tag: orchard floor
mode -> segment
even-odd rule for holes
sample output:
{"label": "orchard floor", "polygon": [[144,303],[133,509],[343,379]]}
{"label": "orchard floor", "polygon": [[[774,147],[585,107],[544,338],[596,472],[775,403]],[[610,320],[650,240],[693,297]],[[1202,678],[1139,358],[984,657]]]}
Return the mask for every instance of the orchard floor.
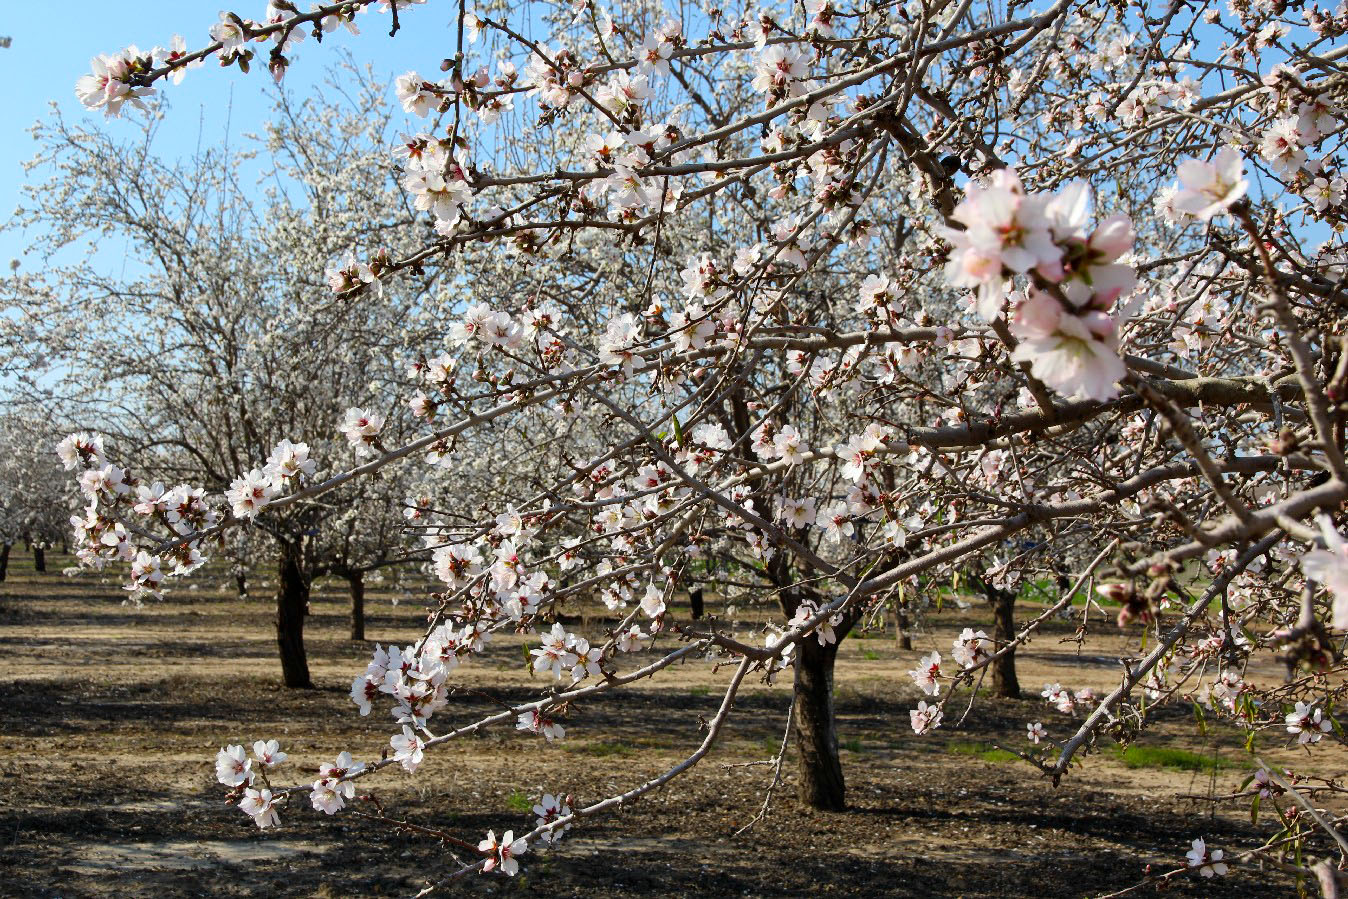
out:
{"label": "orchard floor", "polygon": [[[1166,760],[1102,750],[1055,788],[1032,767],[991,747],[1026,749],[1025,722],[1043,720],[1051,738],[1064,739],[1075,725],[1037,697],[1044,681],[1107,691],[1135,644],[1102,619],[1080,656],[1061,621],[1020,652],[1024,701],[980,699],[961,726],[953,727],[964,702],[935,735],[915,737],[906,714],[920,697],[906,673],[921,652],[949,649],[951,636],[965,625],[986,626],[986,609],[936,615],[910,652],[899,651],[891,633],[846,641],[837,672],[839,724],[850,809],[819,814],[796,803],[791,757],[768,818],[740,837],[733,834],[759,810],[770,769],[732,766],[772,757],[790,700],[789,683],[746,686],[722,743],[670,789],[572,831],[555,852],[529,852],[519,877],[478,876],[445,889],[446,893],[572,897],[667,896],[839,896],[1086,897],[1139,883],[1147,867],[1175,869],[1197,835],[1230,853],[1254,847],[1273,830],[1267,810],[1253,826],[1246,807],[1217,806],[1202,797],[1231,793],[1251,768],[1236,732],[1215,727],[1203,738],[1182,709],[1163,718],[1138,745],[1188,750]],[[375,642],[407,643],[425,614],[414,600],[392,606],[388,591],[371,591],[367,646],[347,640],[346,604],[336,581],[317,590],[306,634],[316,690],[278,688],[269,601],[240,601],[212,581],[140,610],[120,606],[117,585],[93,575],[62,577],[67,558],[49,556],[49,575],[34,574],[29,556],[16,552],[0,594],[0,897],[408,896],[456,867],[438,846],[346,813],[328,819],[299,802],[281,810],[282,829],[261,834],[243,814],[223,804],[211,761],[221,744],[276,737],[291,756],[281,780],[312,780],[314,766],[346,748],[359,758],[377,758],[393,728],[384,708],[360,718],[346,694]],[[543,790],[591,801],[631,787],[675,764],[699,742],[699,716],[711,716],[729,671],[698,662],[673,669],[648,688],[623,690],[571,710],[567,739],[554,746],[503,728],[430,753],[415,779],[390,769],[363,783],[391,814],[476,841],[488,828],[528,830],[534,818],[526,809]],[[461,672],[460,682],[511,701],[539,688],[524,670],[521,641],[507,638]],[[1166,893],[1180,896],[1295,896],[1295,881],[1281,873],[1238,864],[1222,880],[1179,879]],[[1267,731],[1258,744],[1265,757],[1326,776],[1348,772],[1348,752],[1327,740],[1308,757]],[[493,700],[465,693],[440,714],[448,721],[471,721]]]}

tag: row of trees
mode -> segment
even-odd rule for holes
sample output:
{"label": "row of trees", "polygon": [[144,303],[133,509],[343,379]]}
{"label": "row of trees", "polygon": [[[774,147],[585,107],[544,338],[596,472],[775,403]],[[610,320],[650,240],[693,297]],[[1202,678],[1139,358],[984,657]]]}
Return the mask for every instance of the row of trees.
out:
{"label": "row of trees", "polygon": [[[1348,493],[1344,271],[1342,15],[1272,4],[1138,6],[1065,0],[1033,13],[1014,3],[817,3],[730,9],[531,3],[523,10],[446,8],[458,40],[439,80],[408,72],[393,85],[402,108],[425,122],[387,155],[324,151],[344,127],[319,105],[291,109],[304,151],[283,174],[306,198],[218,243],[188,227],[183,244],[140,243],[146,209],[187,224],[200,196],[231,195],[225,163],[183,173],[111,152],[104,175],[66,167],[41,217],[76,222],[75,195],[133,199],[98,207],[98,221],[135,247],[161,280],[131,291],[72,269],[21,281],[20,295],[78,337],[53,353],[61,361],[126,359],[127,329],[153,322],[159,349],[105,374],[110,383],[144,385],[145,424],[106,447],[66,444],[93,506],[78,534],[92,563],[132,557],[132,587],[148,590],[240,531],[275,540],[282,580],[277,635],[297,633],[287,587],[317,567],[306,533],[333,514],[378,505],[362,498],[429,459],[451,469],[414,522],[444,587],[430,599],[431,624],[401,658],[378,653],[352,689],[358,705],[387,701],[401,726],[379,763],[329,766],[317,784],[281,788],[267,758],[223,753],[220,778],[260,826],[274,826],[282,798],[304,794],[330,814],[354,793],[349,784],[397,763],[409,771],[444,742],[500,724],[557,740],[566,708],[699,657],[734,671],[688,758],[660,776],[573,810],[552,804],[520,840],[484,840],[478,860],[445,875],[519,867],[514,857],[578,821],[665,786],[703,759],[726,731],[745,678],[790,672],[800,799],[827,810],[846,802],[831,695],[837,646],[871,615],[964,576],[995,602],[996,634],[969,631],[910,674],[927,697],[910,714],[917,735],[944,725],[947,702],[980,689],[987,668],[1013,693],[1012,652],[1098,578],[1145,640],[1108,696],[1052,698],[1079,717],[1075,734],[1024,756],[1057,783],[1110,732],[1129,739],[1169,702],[1198,701],[1251,734],[1323,736],[1343,686],[1338,648],[1348,617],[1341,516]],[[349,0],[301,12],[277,2],[257,21],[226,13],[196,52],[101,56],[78,90],[88,106],[115,114],[204,56],[235,65],[261,53],[282,78],[292,42],[357,20],[373,3]],[[440,722],[453,672],[501,630],[537,635],[536,666],[562,683],[479,720]],[[675,621],[668,603],[710,571],[723,589],[780,608],[778,623],[749,643],[721,621]],[[168,528],[158,508],[137,516],[124,486],[146,483],[169,445],[190,448],[175,476],[209,490],[184,527]],[[311,457],[337,473],[339,429],[360,463],[331,476],[271,464],[242,503],[234,481],[304,439]],[[621,620],[599,633],[573,633],[551,619],[570,596],[605,600]],[[1271,685],[1245,679],[1247,661],[1264,652],[1335,675]],[[384,135],[380,80],[364,74],[349,127]],[[1050,605],[1028,621],[1014,621],[1013,597],[1041,583],[1060,584]],[[256,394],[216,396],[202,371],[244,369]],[[111,330],[56,297],[118,302]],[[391,31],[433,10],[396,0],[380,3]],[[272,312],[256,320],[229,301],[242,284]],[[282,637],[288,683],[308,681]],[[338,259],[321,294],[315,257]],[[207,203],[227,223],[248,205]],[[193,423],[202,408],[223,417],[201,434]],[[318,182],[370,201],[336,203]],[[1197,847],[1194,871],[1217,872]]]}
{"label": "row of trees", "polygon": [[5,579],[12,547],[20,541],[32,550],[34,565],[38,572],[46,572],[45,550],[51,547],[67,547],[69,540],[69,519],[75,492],[63,468],[50,450],[55,431],[43,426],[42,419],[15,411],[0,417],[0,582]]}
{"label": "row of trees", "polygon": [[[427,289],[428,278],[380,291],[378,302],[334,299],[318,261],[347,252],[352,232],[399,253],[412,244],[395,231],[410,222],[385,153],[390,114],[367,78],[362,90],[299,101],[278,93],[271,123],[240,146],[206,146],[194,158],[171,161],[153,153],[158,117],[141,140],[117,139],[110,131],[71,124],[58,115],[38,128],[35,168],[45,174],[11,225],[32,238],[28,256],[51,261],[38,266],[22,265],[6,283],[10,308],[4,368],[13,373],[12,402],[45,409],[44,422],[60,421],[100,436],[135,462],[139,482],[125,494],[129,503],[162,504],[172,485],[184,481],[222,494],[288,434],[305,434],[313,458],[333,458],[342,439],[332,426],[351,402],[371,400],[383,406],[402,374],[400,363],[422,344],[441,297]],[[405,509],[421,495],[429,472],[413,469],[350,485],[314,501],[261,515],[218,547],[238,573],[240,592],[246,592],[246,572],[268,558],[275,573],[277,641],[285,684],[310,686],[302,629],[312,582],[325,574],[345,579],[351,588],[351,638],[363,640],[365,577],[378,569],[419,561],[421,548],[404,540]],[[12,483],[53,533],[69,536],[71,483],[52,450],[59,436],[34,428],[6,433],[30,451],[10,458],[24,470]],[[413,419],[394,410],[384,427],[395,440]],[[110,267],[111,246],[126,254]]]}

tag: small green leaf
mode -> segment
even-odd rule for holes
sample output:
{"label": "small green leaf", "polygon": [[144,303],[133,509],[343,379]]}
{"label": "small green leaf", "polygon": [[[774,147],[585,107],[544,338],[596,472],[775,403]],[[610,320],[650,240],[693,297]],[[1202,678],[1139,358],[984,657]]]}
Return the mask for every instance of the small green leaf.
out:
{"label": "small green leaf", "polygon": [[1193,705],[1194,713],[1200,735],[1206,736],[1207,733],[1205,715],[1204,711],[1200,703],[1194,700]]}

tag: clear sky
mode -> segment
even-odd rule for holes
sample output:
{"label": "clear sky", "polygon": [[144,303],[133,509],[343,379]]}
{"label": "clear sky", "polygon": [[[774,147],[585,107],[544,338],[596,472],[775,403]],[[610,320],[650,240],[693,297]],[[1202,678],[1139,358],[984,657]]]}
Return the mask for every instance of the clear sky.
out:
{"label": "clear sky", "polygon": [[[37,150],[28,130],[55,102],[69,118],[103,115],[85,111],[73,93],[76,80],[88,71],[92,55],[115,52],[132,43],[146,51],[180,33],[192,50],[209,43],[208,31],[224,7],[246,17],[262,18],[267,0],[240,0],[227,7],[218,0],[64,0],[60,3],[5,0],[0,5],[0,35],[12,39],[9,48],[0,48],[0,82],[6,85],[0,104],[0,220],[7,220],[19,202],[25,177],[21,164]],[[351,48],[358,63],[371,63],[388,80],[411,68],[439,78],[439,60],[454,53],[454,33],[448,26],[457,13],[457,3],[435,0],[401,14],[403,29],[393,41],[387,37],[391,17],[374,11],[358,17],[359,37],[341,28],[319,45],[309,36],[293,53],[287,83],[296,90],[321,79],[338,46]],[[264,89],[271,80],[263,64],[246,76],[233,67],[223,72],[209,59],[203,67],[189,70],[181,85],[159,82],[174,107],[157,140],[158,152],[168,156],[191,153],[201,132],[203,142],[221,140],[228,115],[234,132],[254,131],[269,109]],[[21,254],[24,241],[20,234],[0,233],[0,266]],[[126,120],[113,126],[138,132],[142,118],[130,110]]]}
{"label": "clear sky", "polygon": [[[102,117],[102,113],[85,111],[74,95],[74,82],[89,70],[89,57],[135,44],[143,50],[168,43],[174,34],[182,34],[191,50],[209,43],[208,30],[218,19],[223,0],[64,0],[60,3],[0,0],[0,37],[10,37],[10,46],[0,48],[0,78],[6,89],[0,97],[0,222],[7,220],[18,203],[25,176],[22,165],[37,149],[27,130],[55,101],[69,118]],[[403,29],[394,40],[387,36],[391,17],[375,11],[358,16],[359,37],[340,29],[320,46],[310,37],[296,49],[286,82],[298,92],[322,78],[338,47],[349,47],[358,63],[370,63],[386,81],[411,68],[437,78],[439,61],[455,52],[453,23],[459,5],[453,0],[431,0],[402,14]],[[262,64],[245,76],[234,67],[222,72],[211,59],[202,67],[189,70],[181,85],[159,82],[174,107],[157,139],[156,151],[169,157],[191,153],[199,138],[204,142],[221,141],[228,116],[234,133],[254,131],[269,111],[265,89],[270,79]],[[21,234],[0,231],[0,266],[21,255],[25,242]],[[262,18],[267,0],[235,0],[230,9],[241,15]],[[139,129],[139,114],[129,110],[127,120],[114,120],[111,126],[130,134]],[[1203,25],[1198,32],[1200,41],[1223,39],[1215,30]]]}

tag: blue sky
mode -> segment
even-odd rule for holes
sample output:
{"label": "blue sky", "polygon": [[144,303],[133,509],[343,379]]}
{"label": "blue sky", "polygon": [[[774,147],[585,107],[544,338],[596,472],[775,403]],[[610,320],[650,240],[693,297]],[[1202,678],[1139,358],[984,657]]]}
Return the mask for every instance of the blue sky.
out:
{"label": "blue sky", "polygon": [[[208,31],[223,8],[260,19],[267,0],[244,0],[232,6],[222,6],[220,0],[138,0],[116,3],[70,0],[57,4],[6,0],[0,13],[0,35],[12,38],[9,48],[0,48],[0,80],[7,86],[0,123],[0,220],[8,220],[19,201],[26,176],[21,166],[37,149],[27,129],[56,103],[70,119],[103,114],[86,112],[74,96],[74,82],[88,71],[90,57],[134,44],[143,50],[168,43],[174,33],[183,35],[189,48],[196,49],[209,42]],[[403,29],[395,39],[388,38],[389,16],[375,12],[358,17],[359,37],[341,29],[319,45],[309,37],[293,54],[287,82],[296,91],[321,79],[337,47],[350,47],[359,63],[370,63],[388,79],[414,68],[437,78],[440,59],[453,55],[455,35],[448,25],[457,12],[457,4],[434,1],[401,14]],[[168,157],[190,154],[200,136],[204,144],[222,139],[228,115],[235,133],[255,130],[269,110],[265,89],[270,79],[262,65],[245,76],[234,67],[222,72],[212,60],[188,72],[181,84],[159,83],[174,107],[156,142],[158,152]],[[21,255],[24,241],[17,233],[0,233],[0,266]],[[112,126],[128,135],[140,132],[139,115],[134,112]]]}
{"label": "blue sky", "polygon": [[[74,96],[74,82],[89,69],[89,57],[135,44],[143,50],[168,43],[174,34],[182,34],[192,50],[209,43],[208,29],[218,20],[222,0],[96,0],[65,0],[61,4],[4,0],[0,14],[0,35],[11,38],[10,47],[0,49],[0,76],[6,86],[0,125],[0,220],[7,220],[18,203],[26,176],[21,166],[37,149],[27,130],[55,101],[70,120],[103,115],[84,110]],[[340,29],[320,46],[311,37],[297,48],[286,80],[288,88],[300,92],[322,78],[338,47],[350,48],[357,63],[369,63],[387,80],[411,68],[437,78],[439,61],[455,52],[455,35],[452,26],[459,5],[451,0],[433,0],[403,13],[403,29],[394,40],[387,36],[391,17],[374,11],[358,17],[359,37]],[[182,84],[159,83],[171,101],[173,110],[157,137],[156,152],[169,158],[190,154],[199,140],[207,144],[223,139],[227,119],[234,134],[256,130],[270,109],[266,89],[270,79],[262,64],[245,76],[236,67],[222,71],[210,59],[203,67],[189,70]],[[0,231],[0,266],[20,256],[26,241],[22,234]],[[262,17],[267,0],[240,0],[230,9],[244,16]],[[140,115],[131,111],[125,120],[112,120],[111,127],[127,137],[140,131]],[[1198,27],[1199,40],[1217,43],[1221,38],[1212,26]],[[40,181],[42,172],[36,170],[30,178]]]}

